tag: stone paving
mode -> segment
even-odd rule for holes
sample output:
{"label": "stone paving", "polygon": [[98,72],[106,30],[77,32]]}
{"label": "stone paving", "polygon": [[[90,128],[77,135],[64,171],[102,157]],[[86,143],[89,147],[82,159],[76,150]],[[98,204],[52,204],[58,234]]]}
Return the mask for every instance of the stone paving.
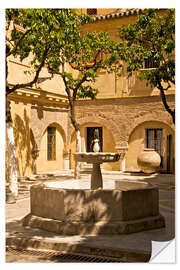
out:
{"label": "stone paving", "polygon": [[[174,175],[157,174],[149,175],[145,175],[137,173],[129,173],[123,174],[119,172],[103,172],[103,179],[127,179],[145,181],[158,185],[159,189],[159,199],[160,213],[165,217],[166,227],[161,229],[152,230],[126,235],[112,236],[114,235],[98,236],[64,236],[36,229],[22,227],[21,220],[30,210],[30,202],[29,198],[19,200],[14,204],[6,204],[6,246],[11,247],[25,249],[47,250],[80,253],[85,254],[118,257],[123,262],[142,262],[149,261],[151,256],[151,241],[168,241],[173,239],[175,234],[174,224],[175,206],[175,180]],[[58,172],[51,178],[53,181],[55,176],[58,180],[72,179],[72,172]],[[7,252],[6,261],[12,261],[11,254]],[[89,178],[91,175],[85,174],[80,176],[83,178]],[[31,261],[28,257],[26,263]]]}

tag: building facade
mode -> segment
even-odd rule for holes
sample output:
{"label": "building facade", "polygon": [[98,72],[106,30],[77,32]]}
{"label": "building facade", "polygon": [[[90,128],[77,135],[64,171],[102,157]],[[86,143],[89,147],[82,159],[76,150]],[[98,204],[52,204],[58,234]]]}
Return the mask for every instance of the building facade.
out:
{"label": "building facade", "polygon": [[[138,81],[138,73],[134,74],[131,78],[128,78],[124,68],[121,78],[117,78],[115,74],[108,74],[103,71],[99,71],[99,76],[95,84],[99,91],[96,100],[78,100],[76,103],[76,118],[80,126],[82,145],[82,151],[92,151],[89,147],[94,129],[98,127],[101,141],[101,147],[103,152],[113,152],[120,153],[121,157],[118,162],[103,164],[103,168],[107,170],[128,171],[138,171],[137,158],[138,154],[145,148],[154,148],[161,155],[161,165],[159,171],[173,173],[174,171],[174,154],[175,136],[174,125],[171,118],[164,108],[159,93],[158,89],[147,87],[144,81]],[[25,176],[35,173],[50,172],[65,169],[74,169],[74,164],[73,154],[75,151],[75,133],[69,117],[69,109],[67,97],[64,90],[63,85],[56,77],[50,80],[42,80],[49,76],[45,68],[41,74],[39,83],[34,88],[28,89],[21,89],[10,95],[15,140],[18,163],[19,176]],[[117,39],[118,25],[126,25],[136,20],[139,15],[144,10],[136,9],[79,9],[78,12],[91,14],[95,20],[90,24],[84,26],[81,30],[82,32],[91,31],[107,31],[112,39]],[[10,85],[24,80],[23,70],[31,67],[26,63],[22,63],[16,59],[11,59],[8,81]],[[175,89],[171,88],[167,92],[167,101],[170,106],[174,108]],[[151,68],[151,64],[150,66],[143,68]],[[139,72],[143,72],[142,68]]]}

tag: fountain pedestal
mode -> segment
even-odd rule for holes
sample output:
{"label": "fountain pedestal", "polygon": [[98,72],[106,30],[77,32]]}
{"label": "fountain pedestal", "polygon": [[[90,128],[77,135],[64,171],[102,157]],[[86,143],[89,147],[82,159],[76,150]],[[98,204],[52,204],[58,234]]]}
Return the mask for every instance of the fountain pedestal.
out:
{"label": "fountain pedestal", "polygon": [[120,156],[121,155],[113,153],[97,152],[82,152],[80,153],[75,153],[74,156],[75,160],[79,162],[85,162],[93,164],[93,168],[91,176],[91,189],[93,190],[98,189],[102,189],[103,187],[103,183],[101,170],[100,165],[101,164],[105,162],[115,162],[119,160]]}
{"label": "fountain pedestal", "polygon": [[93,167],[91,178],[91,188],[92,190],[102,188],[103,184],[101,170],[100,165],[98,162],[97,164],[95,163],[94,162]]}

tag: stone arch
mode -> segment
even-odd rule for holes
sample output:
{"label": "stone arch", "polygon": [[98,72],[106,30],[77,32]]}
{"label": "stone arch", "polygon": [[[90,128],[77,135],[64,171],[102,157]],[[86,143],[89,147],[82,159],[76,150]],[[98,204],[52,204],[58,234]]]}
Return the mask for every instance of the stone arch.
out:
{"label": "stone arch", "polygon": [[[98,117],[92,117],[88,116],[88,117],[79,118],[78,121],[80,127],[82,143],[82,151],[87,151],[86,144],[86,132],[83,127],[102,126],[103,126],[103,151],[106,152],[117,152],[117,146],[119,142],[118,140],[119,138],[117,127],[114,125],[113,131],[112,129],[112,125],[109,125],[109,121],[106,121],[102,118]],[[75,131],[72,127],[70,134],[70,147],[71,151],[70,158],[70,167],[74,169],[75,162],[74,164],[73,154],[75,151]],[[107,170],[119,170],[120,164],[119,166],[119,162],[115,163],[107,163],[103,165],[103,168]],[[114,131],[116,128],[116,134]],[[117,137],[113,135],[117,134]]]}
{"label": "stone arch", "polygon": [[174,130],[174,124],[173,124],[170,116],[166,114],[168,113],[166,112],[153,112],[146,114],[136,118],[134,118],[133,124],[126,128],[128,129],[126,141],[129,142],[130,137],[136,127],[144,123],[144,122],[153,121],[159,122],[163,123],[167,125],[173,130]]}
{"label": "stone arch", "polygon": [[[60,124],[56,122],[50,122],[50,123],[45,124],[43,129],[41,129],[40,138],[41,138],[40,143],[38,150],[37,167],[37,172],[44,172],[60,170],[64,168],[64,151],[66,148],[66,138],[65,133],[63,130],[62,126],[58,125]],[[47,129],[49,126],[54,127],[55,127],[55,136],[56,140],[53,148],[49,148],[51,149],[50,151],[54,149],[55,151],[51,152],[55,154],[54,158],[48,155],[49,151],[48,144],[48,138],[49,138]]]}
{"label": "stone arch", "polygon": [[[169,169],[167,170],[173,171],[174,169],[174,146],[173,148],[174,142],[174,128],[170,117],[168,120],[167,114],[164,112],[158,114],[158,116],[154,113],[148,114],[143,116],[143,115],[134,121],[133,125],[130,126],[128,135],[127,139],[128,143],[128,149],[126,155],[126,169],[130,171],[138,170],[139,168],[137,163],[137,159],[139,154],[146,145],[146,131],[145,133],[146,128],[155,128],[153,129],[161,128],[163,129],[162,138],[161,150],[159,148],[159,151],[161,151],[161,156],[163,157],[163,166],[158,170],[161,171],[166,172],[168,163]],[[167,135],[172,135],[171,140],[171,146],[168,151],[171,151],[167,153]]]}
{"label": "stone arch", "polygon": [[[120,134],[118,125],[117,125],[110,119],[106,119],[102,117],[95,115],[97,116],[88,116],[82,117],[77,119],[77,123],[78,122],[80,126],[84,125],[89,122],[97,124],[101,124],[100,123],[106,127],[107,129],[111,130],[112,135],[116,144],[119,144],[121,140],[121,134]],[[74,132],[74,129],[72,125],[71,126],[70,130],[69,135],[70,133],[68,140],[70,144],[70,141]]]}
{"label": "stone arch", "polygon": [[[44,124],[37,127],[36,128],[33,133],[34,133],[34,138],[38,149],[40,149],[41,141],[43,135],[48,126],[52,125],[56,125],[58,128],[61,134],[65,145],[66,145],[67,140],[66,138],[66,134],[64,129],[61,124],[57,122],[48,121],[47,120]],[[33,128],[32,129],[33,131]]]}

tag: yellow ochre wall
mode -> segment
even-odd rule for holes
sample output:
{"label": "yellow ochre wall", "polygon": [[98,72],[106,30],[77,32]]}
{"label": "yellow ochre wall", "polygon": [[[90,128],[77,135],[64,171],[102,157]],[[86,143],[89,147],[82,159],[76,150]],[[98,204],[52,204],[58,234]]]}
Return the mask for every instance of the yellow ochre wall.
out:
{"label": "yellow ochre wall", "polygon": [[[124,62],[121,77],[117,78],[114,73],[112,74],[108,74],[105,72],[99,71],[99,77],[95,83],[93,83],[93,87],[97,88],[99,91],[97,98],[106,98],[127,97],[146,96],[150,96],[159,95],[159,90],[150,86],[146,86],[146,82],[138,79],[139,72],[144,72],[144,69],[134,73],[129,79],[127,79],[126,66]],[[135,15],[127,16],[125,15],[118,18],[108,19],[104,20],[104,19],[96,21],[90,24],[82,26],[81,29],[82,35],[86,32],[90,32],[94,31],[98,32],[103,31],[107,31],[111,39],[119,41],[118,32],[118,27],[122,25],[126,26],[131,23],[136,21],[139,15]],[[119,11],[119,9],[111,9],[113,10],[105,9],[98,9],[98,14],[107,14],[113,12]],[[170,94],[174,93],[174,87],[170,87],[166,93],[166,94]],[[165,11],[159,9],[158,14],[163,15]]]}
{"label": "yellow ochre wall", "polygon": [[33,141],[32,134],[30,128],[30,112],[31,108],[29,104],[25,104],[22,102],[13,102],[12,100],[11,104],[11,108],[14,132],[15,144],[16,153],[18,162],[18,175],[21,176],[25,176],[32,174],[32,166],[33,162],[32,157],[32,151]]}
{"label": "yellow ochre wall", "polygon": [[[34,78],[34,73],[28,74],[26,74],[23,72],[28,71],[32,72],[32,70],[29,63],[31,59],[26,59],[21,62],[18,58],[19,57],[16,58],[10,57],[8,61],[8,82],[13,85],[19,83],[26,83],[30,81]],[[65,93],[63,81],[60,76],[56,75],[52,78],[51,77],[46,68],[43,68],[39,76],[40,81],[33,86],[33,88],[36,88],[53,93],[65,95]]]}
{"label": "yellow ochre wall", "polygon": [[37,172],[47,172],[59,170],[63,169],[63,154],[64,144],[63,137],[62,137],[60,129],[59,130],[58,125],[52,124],[54,125],[49,125],[55,127],[56,127],[56,160],[47,160],[47,128],[45,131],[42,138],[41,143],[39,156],[37,160]]}

